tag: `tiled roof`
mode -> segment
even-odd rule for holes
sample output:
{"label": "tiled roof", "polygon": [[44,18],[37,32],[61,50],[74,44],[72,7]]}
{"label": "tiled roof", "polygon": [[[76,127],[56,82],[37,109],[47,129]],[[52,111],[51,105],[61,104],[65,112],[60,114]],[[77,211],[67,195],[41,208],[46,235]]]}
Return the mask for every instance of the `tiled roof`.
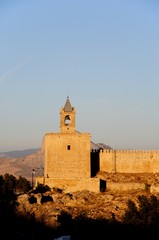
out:
{"label": "tiled roof", "polygon": [[68,96],[64,107],[64,111],[67,112],[72,112],[72,108],[71,104],[69,100],[69,98]]}

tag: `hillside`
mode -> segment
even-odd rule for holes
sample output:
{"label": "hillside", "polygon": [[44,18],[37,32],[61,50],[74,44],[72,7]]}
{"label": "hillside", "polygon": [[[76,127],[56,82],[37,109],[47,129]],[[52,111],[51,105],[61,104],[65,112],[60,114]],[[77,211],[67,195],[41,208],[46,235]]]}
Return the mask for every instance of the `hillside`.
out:
{"label": "hillside", "polygon": [[[66,211],[74,217],[83,214],[93,219],[101,218],[110,219],[114,215],[117,220],[121,221],[123,215],[127,207],[128,200],[132,199],[131,200],[138,204],[138,196],[144,195],[149,198],[152,194],[156,194],[157,197],[159,192],[151,193],[150,188],[136,189],[130,188],[125,191],[121,191],[118,187],[115,189],[108,189],[104,192],[100,192],[96,193],[85,190],[81,191],[67,193],[62,190],[54,188],[52,190],[45,193],[38,193],[36,194],[32,193],[28,194],[20,195],[18,199],[19,205],[18,209],[20,213],[28,215],[32,214],[34,212],[35,219],[43,219],[44,223],[48,225],[56,225],[57,216],[59,215],[61,211]],[[119,187],[121,183],[126,184],[131,182],[132,184],[139,183],[144,185],[146,183],[150,185],[157,184],[159,181],[159,175],[149,174],[110,174],[102,172],[97,174],[108,182],[116,183]],[[29,204],[29,198],[34,196],[37,200],[37,202],[33,204]],[[44,203],[41,202],[43,198],[50,199]]]}
{"label": "hillside", "polygon": [[[146,186],[158,185],[159,181],[159,174],[126,174],[118,173],[110,174],[112,173],[99,172],[96,177],[98,177],[101,179],[106,180],[108,186],[110,183],[117,184],[117,188],[112,189],[108,189],[104,192],[95,193],[87,191],[87,190],[79,192],[69,193],[62,192],[57,189],[52,189],[51,191],[44,194],[35,194],[31,193],[19,195],[18,200],[19,205],[18,208],[18,212],[24,215],[29,216],[35,215],[34,216],[36,220],[42,219],[45,224],[49,226],[56,225],[57,223],[57,217],[62,210],[67,212],[71,214],[73,218],[81,214],[90,217],[88,218],[96,219],[101,217],[107,219],[113,216],[120,221],[127,207],[127,203],[129,199],[130,199],[137,203],[137,199],[139,195],[144,195],[148,197],[152,194],[149,187],[147,189]],[[22,176],[31,181],[32,169],[36,170],[35,171],[35,177],[42,176],[44,169],[44,154],[40,149],[36,149],[30,154],[25,156],[13,158],[6,157],[0,158],[0,175],[7,173],[11,174],[17,177]],[[128,186],[129,182],[131,187],[133,186],[133,190],[132,187],[126,191],[120,191],[120,184]],[[37,199],[37,203],[29,204],[29,199],[34,196]],[[145,189],[135,189],[134,187],[136,183],[144,186],[145,184]],[[48,198],[48,195],[53,200],[43,203],[41,202],[44,197]],[[94,147],[101,147],[101,144],[95,144]],[[159,188],[156,193],[158,197]],[[9,156],[8,153],[4,156]],[[17,154],[20,156],[20,153]]]}
{"label": "hillside", "polygon": [[[6,173],[11,174],[18,178],[20,176],[21,176],[29,180],[31,180],[32,170],[33,168],[35,171],[35,175],[36,177],[41,176],[43,175],[44,167],[44,154],[40,149],[36,149],[33,151],[32,149],[32,154],[23,156],[23,157],[8,157],[10,156],[14,156],[15,152],[10,152],[9,152],[3,155],[6,157],[1,157],[0,160],[0,175],[4,175]],[[21,151],[17,152],[18,156],[21,156]],[[30,153],[29,149],[25,154],[26,154]],[[22,155],[24,154],[24,151],[22,151]]]}
{"label": "hillside", "polygon": [[29,149],[13,151],[1,152],[0,154],[0,158],[18,158],[33,154],[34,153],[40,150],[40,148],[36,148],[34,149]]}

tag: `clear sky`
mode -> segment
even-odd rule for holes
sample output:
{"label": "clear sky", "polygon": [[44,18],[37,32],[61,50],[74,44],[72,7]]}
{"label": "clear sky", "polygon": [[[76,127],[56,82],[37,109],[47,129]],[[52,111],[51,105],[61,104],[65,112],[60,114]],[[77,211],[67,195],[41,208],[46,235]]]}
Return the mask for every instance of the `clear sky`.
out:
{"label": "clear sky", "polygon": [[72,105],[76,110],[76,129],[81,132],[90,132],[92,141],[96,143],[104,143],[115,149],[159,149],[159,4],[158,0],[47,0],[0,0],[0,152],[41,147],[44,135],[49,132],[59,132],[59,110],[63,107],[68,95]]}

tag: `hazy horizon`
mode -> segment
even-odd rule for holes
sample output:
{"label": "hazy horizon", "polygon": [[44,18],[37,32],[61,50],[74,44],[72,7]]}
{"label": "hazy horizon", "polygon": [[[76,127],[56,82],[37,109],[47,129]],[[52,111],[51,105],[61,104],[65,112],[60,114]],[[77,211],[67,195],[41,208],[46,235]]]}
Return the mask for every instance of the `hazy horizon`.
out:
{"label": "hazy horizon", "polygon": [[67,96],[69,96],[71,104],[76,108],[76,129],[81,132],[87,132],[91,134],[91,140],[96,143],[103,143],[115,149],[159,149],[159,113],[158,109],[159,103],[159,83],[158,79],[159,73],[159,2],[155,1],[141,0],[118,0],[58,1],[47,0],[9,1],[2,1],[0,3],[0,25],[1,33],[0,44],[1,48],[0,69],[0,152],[37,148],[41,147],[44,135],[49,132],[59,132],[59,116],[60,108],[64,106]]}

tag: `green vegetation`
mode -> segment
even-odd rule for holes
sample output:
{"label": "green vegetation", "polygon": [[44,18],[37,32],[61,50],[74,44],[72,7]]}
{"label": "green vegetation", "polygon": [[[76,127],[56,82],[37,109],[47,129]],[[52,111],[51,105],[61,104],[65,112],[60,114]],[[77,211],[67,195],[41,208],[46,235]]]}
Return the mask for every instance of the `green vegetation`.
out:
{"label": "green vegetation", "polygon": [[[98,239],[107,239],[109,235],[113,239],[121,237],[123,239],[135,239],[144,238],[157,239],[159,226],[159,201],[156,195],[151,195],[149,198],[144,195],[139,195],[136,203],[131,200],[128,201],[126,209],[121,221],[117,221],[114,214],[111,219],[106,219],[102,218],[92,219],[86,216],[86,214],[82,213],[73,218],[68,212],[61,210],[61,214],[57,216],[58,225],[57,229],[46,227],[42,221],[37,221],[33,215],[25,217],[20,215],[17,211],[18,202],[17,201],[17,195],[24,193],[31,193],[29,201],[32,205],[37,202],[34,193],[44,193],[50,190],[50,188],[41,184],[37,186],[37,188],[33,190],[29,181],[20,176],[17,180],[13,175],[5,174],[4,176],[0,175],[0,218],[1,236],[4,236],[4,239],[10,239],[25,240],[29,239],[36,240],[46,239],[44,240],[54,239],[55,236],[67,235],[71,235],[71,240]],[[43,197],[41,204],[47,201],[53,201],[53,199],[44,199]],[[56,190],[60,192],[59,189]]]}
{"label": "green vegetation", "polygon": [[[86,215],[82,215],[78,216],[73,219],[69,213],[62,211],[60,216],[58,216],[58,221],[60,224],[59,232],[64,234],[69,234],[74,237],[72,238],[77,240],[84,239],[107,239],[107,235],[114,239],[117,237],[122,237],[122,239],[139,239],[145,238],[156,239],[159,235],[158,231],[159,227],[159,201],[155,195],[151,195],[149,199],[144,195],[138,195],[138,203],[136,204],[130,199],[127,204],[127,208],[121,222],[117,221],[113,215],[111,219],[106,219],[102,218],[98,219],[89,219]],[[82,237],[85,236],[85,238]]]}
{"label": "green vegetation", "polygon": [[159,227],[159,201],[155,195],[151,195],[150,198],[145,197],[147,196],[141,195],[143,196],[138,196],[138,208],[132,200],[129,200],[127,205],[128,207],[123,217],[123,223],[126,224],[130,224],[135,226],[150,227]]}
{"label": "green vegetation", "polygon": [[[28,239],[35,240],[50,239],[50,235],[53,239],[54,235],[54,229],[50,229],[43,224],[35,220],[34,216],[29,216],[25,217],[20,215],[17,211],[18,202],[17,201],[17,195],[29,192],[28,193],[32,191],[31,189],[32,189],[30,182],[26,179],[20,176],[17,180],[13,175],[5,174],[4,176],[0,175],[0,218],[1,240],[5,239],[28,240]],[[43,188],[46,189],[45,186]]]}
{"label": "green vegetation", "polygon": [[0,188],[2,192],[2,194],[5,190],[7,191],[8,189],[14,191],[16,193],[25,193],[29,191],[30,189],[31,191],[31,186],[30,181],[29,181],[26,179],[20,176],[19,177],[17,180],[13,175],[5,174],[3,177],[1,174],[0,179]]}
{"label": "green vegetation", "polygon": [[47,185],[39,184],[37,185],[35,190],[33,190],[33,193],[44,193],[51,190],[49,186]]}

